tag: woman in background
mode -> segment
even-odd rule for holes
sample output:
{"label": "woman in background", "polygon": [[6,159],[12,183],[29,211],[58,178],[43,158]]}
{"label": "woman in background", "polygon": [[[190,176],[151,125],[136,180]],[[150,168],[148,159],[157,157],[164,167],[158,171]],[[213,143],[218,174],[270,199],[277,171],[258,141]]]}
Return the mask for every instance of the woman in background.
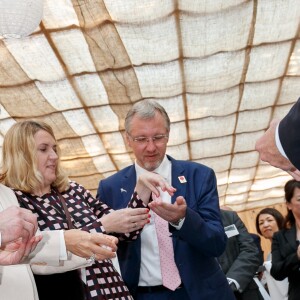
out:
{"label": "woman in background", "polygon": [[[282,229],[284,224],[284,218],[280,212],[274,208],[265,208],[260,211],[256,217],[256,228],[257,232],[272,243],[273,236],[275,232]],[[265,271],[264,269],[263,278],[266,280],[269,293],[272,300],[288,300],[287,292],[288,294],[288,280],[286,279],[282,281],[278,281],[273,278],[270,273],[272,262],[272,255],[270,252],[267,256],[267,260],[264,263]]]}
{"label": "woman in background", "polygon": [[288,300],[300,300],[300,294],[300,247],[299,243],[300,239],[300,182],[293,180],[289,180],[284,186],[286,204],[288,212],[285,218],[284,229],[281,230],[274,235],[272,245],[272,262],[271,275],[278,280],[284,280],[287,276],[289,281]]}

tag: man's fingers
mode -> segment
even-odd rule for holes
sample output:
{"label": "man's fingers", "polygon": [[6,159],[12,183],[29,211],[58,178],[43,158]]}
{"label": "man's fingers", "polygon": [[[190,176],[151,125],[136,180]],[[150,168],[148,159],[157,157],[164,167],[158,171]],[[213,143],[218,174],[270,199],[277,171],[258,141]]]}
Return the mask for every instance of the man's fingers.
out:
{"label": "man's fingers", "polygon": [[25,220],[23,224],[22,237],[24,241],[25,242],[32,238],[35,234],[37,229],[35,225],[33,223],[26,221]]}
{"label": "man's fingers", "polygon": [[174,204],[162,202],[160,203],[155,202],[155,201],[150,203],[149,206],[152,210],[154,212],[162,218],[169,222],[172,222],[173,220],[177,220],[185,216],[186,210],[186,202],[183,196],[178,196],[175,203]]}
{"label": "man's fingers", "polygon": [[295,180],[300,181],[300,171],[296,169],[294,170],[290,170],[286,172],[289,173]]}
{"label": "man's fingers", "polygon": [[[24,255],[23,253],[24,259],[27,258],[32,250],[35,241],[35,237],[33,237],[26,243],[22,243],[24,244],[20,247],[24,248]],[[35,245],[36,247],[36,244]]]}
{"label": "man's fingers", "polygon": [[176,198],[176,202],[174,202],[178,205],[182,205],[186,204],[186,202],[184,198],[185,197],[180,196]]}
{"label": "man's fingers", "polygon": [[30,210],[23,208],[18,208],[18,215],[19,221],[18,219],[19,224],[18,227],[19,225],[22,229],[21,230],[21,236],[25,242],[26,242],[34,236],[37,230],[38,226],[37,222],[37,218]]}
{"label": "man's fingers", "polygon": [[37,236],[36,238],[35,236],[26,242],[23,242],[23,241],[20,243],[18,249],[15,251],[17,252],[16,255],[17,255],[21,258],[26,259],[29,255],[36,247],[38,243],[41,239],[41,236]]}
{"label": "man's fingers", "polygon": [[37,217],[30,211],[26,209],[15,206],[11,206],[4,210],[0,214],[0,230],[2,234],[2,244],[6,244],[19,238],[22,238],[25,242],[29,240],[35,233],[38,227],[37,221]]}
{"label": "man's fingers", "polygon": [[42,240],[43,236],[41,235],[37,236],[35,236],[31,238],[30,243],[30,247],[28,247],[27,251],[29,251],[28,255],[26,251],[25,253],[25,256],[27,256],[33,251],[34,251],[38,243]]}
{"label": "man's fingers", "polygon": [[23,209],[27,212],[24,212],[24,219],[26,222],[31,224],[32,226],[32,230],[34,233],[34,235],[37,230],[38,226],[37,219],[36,215],[35,215],[30,211],[26,209]]}

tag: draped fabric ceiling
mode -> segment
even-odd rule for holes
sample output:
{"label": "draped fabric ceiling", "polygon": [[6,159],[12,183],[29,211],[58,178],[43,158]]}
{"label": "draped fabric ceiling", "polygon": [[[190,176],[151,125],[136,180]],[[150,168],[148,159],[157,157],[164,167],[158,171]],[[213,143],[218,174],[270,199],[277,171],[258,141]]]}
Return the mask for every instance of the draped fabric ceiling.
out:
{"label": "draped fabric ceiling", "polygon": [[155,99],[165,107],[172,121],[170,138],[167,153],[178,159],[195,161],[212,167],[216,172],[220,202],[240,211],[283,202],[283,186],[290,177],[284,172],[260,161],[254,143],[264,132],[273,118],[282,118],[300,95],[300,3],[296,0],[202,0],[44,0],[44,15],[39,28],[31,36],[21,39],[0,39],[0,147],[3,142],[3,137],[12,124],[28,118],[42,119],[52,125],[62,150],[62,161],[71,178],[82,184],[95,195],[99,181],[134,162],[134,157],[124,140],[124,120],[126,113],[133,103],[143,99]]}

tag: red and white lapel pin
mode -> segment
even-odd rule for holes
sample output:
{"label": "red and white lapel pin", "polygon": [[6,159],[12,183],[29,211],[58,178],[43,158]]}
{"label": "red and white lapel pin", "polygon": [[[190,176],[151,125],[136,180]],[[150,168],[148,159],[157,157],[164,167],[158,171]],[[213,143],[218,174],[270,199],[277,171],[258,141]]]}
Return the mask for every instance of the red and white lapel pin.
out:
{"label": "red and white lapel pin", "polygon": [[186,176],[178,176],[178,178],[181,184],[182,183],[186,183],[187,181],[185,177]]}

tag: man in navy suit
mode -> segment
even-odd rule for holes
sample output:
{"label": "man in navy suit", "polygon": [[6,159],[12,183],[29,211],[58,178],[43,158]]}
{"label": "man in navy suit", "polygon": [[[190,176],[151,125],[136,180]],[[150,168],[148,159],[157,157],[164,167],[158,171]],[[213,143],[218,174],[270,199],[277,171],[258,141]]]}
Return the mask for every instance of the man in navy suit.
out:
{"label": "man in navy suit", "polygon": [[281,121],[277,120],[272,121],[269,128],[262,137],[258,139],[255,146],[260,155],[261,160],[265,161],[276,167],[288,172],[296,180],[300,181],[300,136],[299,132],[300,128],[300,97],[286,116]]}
{"label": "man in navy suit", "polygon": [[[163,198],[161,203],[154,206],[150,205],[151,222],[145,226],[141,234],[136,241],[130,243],[120,242],[118,246],[118,255],[121,272],[124,280],[135,299],[142,300],[159,299],[202,300],[231,300],[235,299],[226,279],[216,259],[223,253],[227,240],[221,220],[215,175],[213,170],[203,165],[193,162],[175,160],[171,157],[166,155],[166,151],[170,128],[170,120],[164,108],[155,101],[144,100],[135,104],[128,113],[125,120],[126,141],[134,152],[136,159],[134,164],[101,181],[98,188],[97,197],[114,209],[119,209],[127,207],[138,177],[146,171],[156,172],[171,185],[176,188],[176,193],[171,197],[162,192]],[[153,219],[153,211],[168,222],[169,229],[174,251],[174,259],[180,275],[181,284],[173,291],[163,286],[158,249],[158,244],[155,226]]]}

